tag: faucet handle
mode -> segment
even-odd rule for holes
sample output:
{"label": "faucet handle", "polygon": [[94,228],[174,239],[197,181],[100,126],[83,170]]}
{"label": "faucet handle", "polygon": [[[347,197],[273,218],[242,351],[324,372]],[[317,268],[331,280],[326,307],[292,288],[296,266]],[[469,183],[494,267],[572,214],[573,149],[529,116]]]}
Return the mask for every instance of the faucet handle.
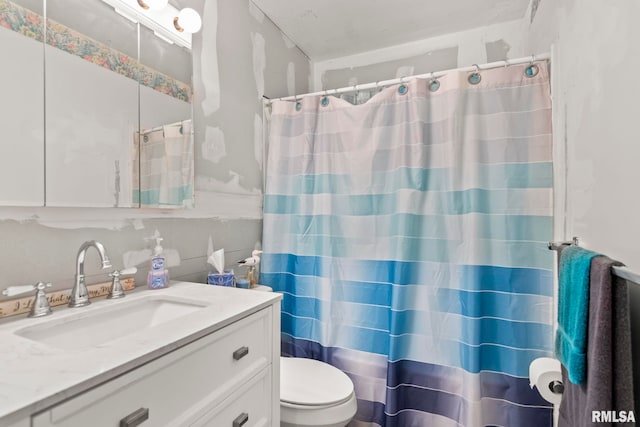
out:
{"label": "faucet handle", "polygon": [[47,297],[44,290],[52,286],[51,283],[38,282],[37,284],[33,285],[14,286],[6,288],[2,293],[5,296],[13,296],[36,290],[35,298],[31,306],[31,310],[28,317],[41,317],[52,313]]}
{"label": "faucet handle", "polygon": [[132,267],[127,269],[121,270],[117,270],[117,269],[110,273],[109,272],[109,277],[118,277],[128,275],[132,275],[137,273],[137,269],[136,267]]}
{"label": "faucet handle", "polygon": [[29,292],[35,290],[42,290],[42,291],[46,288],[51,287],[51,283],[46,283],[40,282],[35,285],[30,285],[12,286],[7,288],[2,291],[2,295],[11,297],[17,295]]}
{"label": "faucet handle", "polygon": [[111,288],[107,297],[109,299],[116,299],[124,297],[126,295],[119,280],[120,276],[128,275],[132,275],[136,273],[138,268],[132,267],[121,271],[115,270],[108,275],[112,278],[112,283]]}

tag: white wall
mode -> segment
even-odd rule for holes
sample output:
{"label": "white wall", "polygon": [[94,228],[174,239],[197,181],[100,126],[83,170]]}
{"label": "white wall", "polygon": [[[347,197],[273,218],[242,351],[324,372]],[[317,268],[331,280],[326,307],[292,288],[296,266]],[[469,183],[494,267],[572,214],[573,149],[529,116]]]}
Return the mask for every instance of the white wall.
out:
{"label": "white wall", "polygon": [[[559,237],[579,236],[585,246],[620,260],[640,272],[640,220],[636,219],[640,210],[640,199],[637,186],[640,181],[640,128],[638,124],[638,96],[640,92],[640,25],[640,3],[625,1],[597,2],[580,2],[576,0],[544,0],[531,2],[537,6],[533,19],[531,9],[523,19],[347,57],[313,63],[313,90],[322,90],[469,65],[522,57],[554,51],[552,69],[554,92],[554,122],[557,146],[556,173],[556,230]],[[567,194],[565,219],[564,181],[565,145],[567,170]]]}
{"label": "white wall", "polygon": [[556,52],[553,73],[555,80],[554,107],[558,120],[557,128],[553,131],[566,143],[568,167],[566,237],[579,236],[586,247],[618,259],[636,271],[640,271],[640,218],[640,200],[638,186],[640,182],[640,129],[638,125],[638,96],[640,92],[638,73],[640,69],[640,3],[625,1],[593,2],[580,2],[576,0],[542,0],[532,22],[525,22],[527,32],[524,45],[526,50],[539,51],[554,43]]}

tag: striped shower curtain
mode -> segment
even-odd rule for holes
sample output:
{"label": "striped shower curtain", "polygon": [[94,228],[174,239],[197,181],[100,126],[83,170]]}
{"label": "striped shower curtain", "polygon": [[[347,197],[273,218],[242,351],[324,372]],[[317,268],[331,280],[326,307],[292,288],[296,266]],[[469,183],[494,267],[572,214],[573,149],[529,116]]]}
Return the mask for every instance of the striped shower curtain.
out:
{"label": "striped shower curtain", "polygon": [[285,294],[282,309],[282,354],[323,360],[345,371],[354,382],[359,408],[352,426],[465,426],[544,427],[552,425],[552,408],[528,385],[528,366],[534,358],[552,355],[553,261],[545,242],[552,238],[552,150],[550,86],[545,64],[539,64],[539,74],[529,78],[526,65],[482,71],[480,83],[470,84],[467,73],[451,73],[435,81],[416,79],[384,90],[359,106],[334,97],[308,97],[299,102],[273,102],[270,122],[264,216],[262,282]]}

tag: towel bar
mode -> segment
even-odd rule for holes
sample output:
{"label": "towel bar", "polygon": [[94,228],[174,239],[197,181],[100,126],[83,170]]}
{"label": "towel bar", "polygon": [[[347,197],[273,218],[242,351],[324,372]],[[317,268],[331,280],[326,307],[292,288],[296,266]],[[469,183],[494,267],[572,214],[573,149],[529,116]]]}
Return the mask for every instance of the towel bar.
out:
{"label": "towel bar", "polygon": [[[634,272],[628,268],[623,266],[612,266],[613,274],[637,285],[640,285],[640,274]],[[579,245],[579,241],[578,237],[573,237],[572,241],[553,242],[553,241],[548,242],[548,249],[556,251],[566,246],[574,245],[577,246]]]}

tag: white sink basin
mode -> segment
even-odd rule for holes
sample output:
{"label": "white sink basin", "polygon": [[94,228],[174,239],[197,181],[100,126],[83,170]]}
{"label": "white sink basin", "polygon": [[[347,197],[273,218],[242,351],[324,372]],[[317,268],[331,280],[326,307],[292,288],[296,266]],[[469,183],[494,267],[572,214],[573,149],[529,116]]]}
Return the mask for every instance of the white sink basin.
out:
{"label": "white sink basin", "polygon": [[55,319],[36,325],[17,330],[15,334],[25,338],[65,350],[89,347],[111,342],[122,337],[187,315],[198,311],[208,306],[207,304],[170,296],[160,297],[153,296],[132,301],[123,301],[115,305],[106,304],[69,310],[78,311],[63,318]]}

